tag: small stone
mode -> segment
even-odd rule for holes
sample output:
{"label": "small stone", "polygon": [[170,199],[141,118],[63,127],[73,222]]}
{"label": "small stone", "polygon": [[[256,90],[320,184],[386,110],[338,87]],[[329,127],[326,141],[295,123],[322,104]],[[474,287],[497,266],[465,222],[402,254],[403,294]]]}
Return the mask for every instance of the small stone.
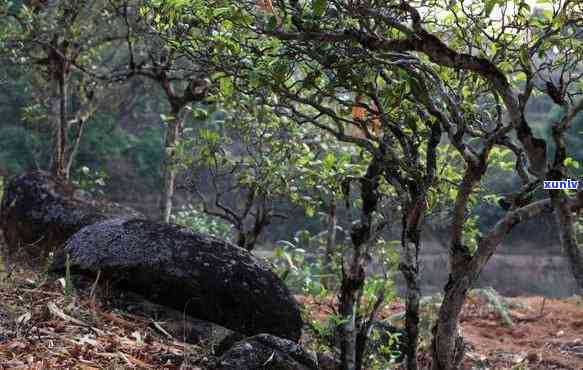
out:
{"label": "small stone", "polygon": [[528,353],[526,357],[527,361],[533,363],[542,361],[542,356],[540,353],[533,351],[532,351]]}

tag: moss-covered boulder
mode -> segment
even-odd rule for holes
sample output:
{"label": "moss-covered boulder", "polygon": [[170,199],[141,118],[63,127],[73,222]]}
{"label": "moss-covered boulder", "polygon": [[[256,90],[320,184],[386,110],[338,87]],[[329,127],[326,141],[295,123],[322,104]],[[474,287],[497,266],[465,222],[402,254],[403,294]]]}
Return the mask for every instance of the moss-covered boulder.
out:
{"label": "moss-covered boulder", "polygon": [[268,333],[297,341],[301,335],[302,322],[299,309],[293,297],[283,283],[267,265],[247,251],[228,242],[174,225],[143,220],[114,219],[85,227],[70,238],[65,245],[55,256],[51,271],[63,273],[68,253],[71,272],[93,275],[100,271],[100,278],[119,289],[134,292],[153,302],[174,308],[191,316],[216,323],[232,330],[249,335]]}
{"label": "moss-covered boulder", "polygon": [[0,227],[3,231],[5,242],[3,254],[7,263],[17,262],[35,268],[45,268],[47,256],[66,241],[72,235],[85,226],[108,219],[117,217],[134,218],[144,218],[141,214],[129,208],[114,203],[94,201],[82,199],[75,194],[75,188],[45,172],[35,171],[12,178],[6,185],[0,207]]}

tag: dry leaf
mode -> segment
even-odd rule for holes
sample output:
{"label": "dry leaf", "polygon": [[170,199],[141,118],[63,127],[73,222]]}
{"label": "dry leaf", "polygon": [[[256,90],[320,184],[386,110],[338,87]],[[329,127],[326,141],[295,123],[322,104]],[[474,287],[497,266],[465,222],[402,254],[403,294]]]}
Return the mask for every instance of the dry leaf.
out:
{"label": "dry leaf", "polygon": [[24,324],[28,322],[31,318],[32,317],[30,312],[28,312],[20,316],[15,320],[18,325]]}

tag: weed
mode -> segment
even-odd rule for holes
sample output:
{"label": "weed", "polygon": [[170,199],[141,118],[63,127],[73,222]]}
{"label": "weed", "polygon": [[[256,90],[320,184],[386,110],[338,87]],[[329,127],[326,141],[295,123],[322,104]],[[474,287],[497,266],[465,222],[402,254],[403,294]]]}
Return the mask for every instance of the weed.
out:
{"label": "weed", "polygon": [[65,270],[65,284],[64,291],[65,297],[67,302],[70,302],[74,292],[74,288],[73,286],[70,268],[70,258],[69,254],[66,255]]}
{"label": "weed", "polygon": [[500,317],[504,325],[508,327],[512,327],[513,323],[508,310],[508,305],[500,295],[493,288],[489,287],[488,288],[476,289],[472,291],[472,294],[482,296],[487,301],[489,309],[497,313]]}

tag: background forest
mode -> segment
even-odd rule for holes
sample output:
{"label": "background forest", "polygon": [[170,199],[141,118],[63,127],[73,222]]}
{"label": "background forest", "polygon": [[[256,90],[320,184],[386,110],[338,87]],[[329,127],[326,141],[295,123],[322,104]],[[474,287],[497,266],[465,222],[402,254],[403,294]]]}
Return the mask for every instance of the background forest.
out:
{"label": "background forest", "polygon": [[[569,191],[556,196],[541,189],[543,179],[579,178],[583,159],[583,120],[581,96],[583,41],[583,9],[575,1],[424,1],[350,2],[330,0],[298,1],[115,1],[0,1],[0,188],[15,176],[41,169],[75,185],[82,199],[103,199],[129,206],[152,220],[176,223],[227,240],[271,262],[278,275],[294,293],[323,297],[338,296],[339,357],[345,369],[372,367],[376,357],[364,361],[357,333],[366,332],[383,305],[399,296],[406,301],[407,368],[416,369],[419,313],[422,297],[443,293],[453,302],[464,301],[467,289],[492,287],[504,296],[568,297],[579,292],[583,276],[582,255],[576,241],[581,229]],[[425,347],[434,355],[434,369],[454,369],[461,363],[456,357],[457,335],[444,317],[458,318],[461,303],[454,314],[442,308],[432,335],[448,337],[445,347]],[[323,337],[330,336],[329,328],[315,320],[310,329]]]}

